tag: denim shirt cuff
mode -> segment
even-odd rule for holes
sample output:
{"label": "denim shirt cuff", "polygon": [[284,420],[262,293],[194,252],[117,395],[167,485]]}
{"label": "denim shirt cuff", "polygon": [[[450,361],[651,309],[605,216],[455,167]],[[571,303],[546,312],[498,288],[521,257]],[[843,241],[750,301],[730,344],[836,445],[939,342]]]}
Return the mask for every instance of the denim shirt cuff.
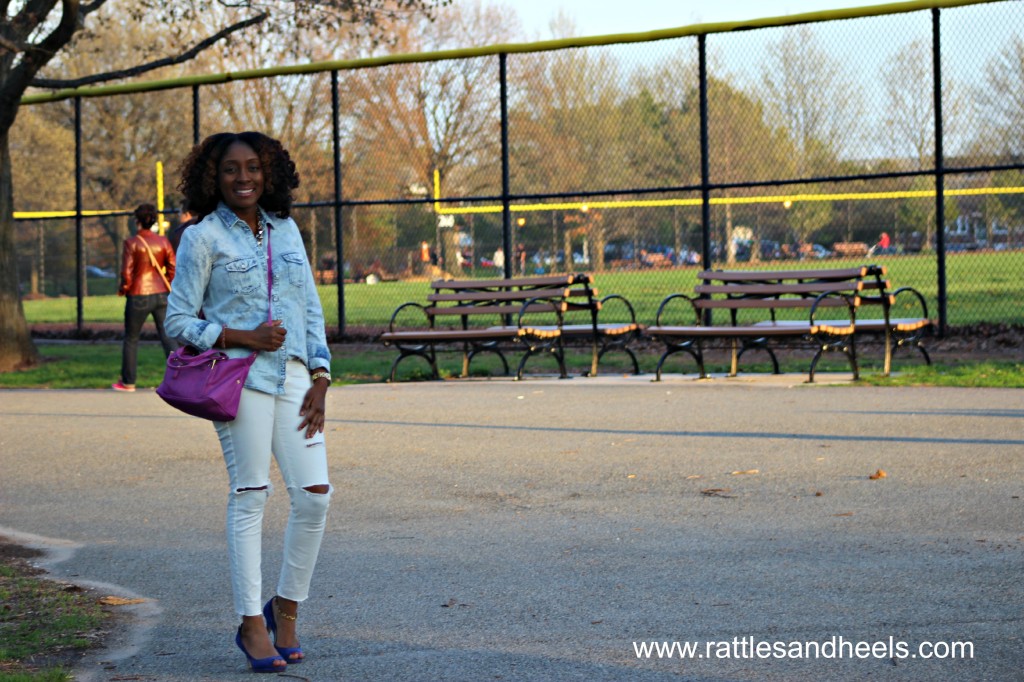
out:
{"label": "denim shirt cuff", "polygon": [[189,327],[183,335],[185,341],[190,345],[203,351],[213,348],[220,338],[223,329],[222,325],[204,320],[199,320]]}

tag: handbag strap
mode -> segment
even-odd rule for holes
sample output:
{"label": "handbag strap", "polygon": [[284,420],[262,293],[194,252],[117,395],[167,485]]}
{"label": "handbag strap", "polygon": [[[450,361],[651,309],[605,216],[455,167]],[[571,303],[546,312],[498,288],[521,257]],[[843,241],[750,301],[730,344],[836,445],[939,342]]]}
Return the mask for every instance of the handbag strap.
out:
{"label": "handbag strap", "polygon": [[271,309],[273,297],[272,296],[272,288],[273,270],[272,261],[271,232],[270,225],[267,224],[266,234],[267,244],[268,283],[268,323],[272,323],[272,313]]}
{"label": "handbag strap", "polygon": [[142,243],[149,255],[150,261],[153,267],[161,277],[169,292],[171,288],[171,285],[166,276],[163,269],[158,264],[155,258],[155,256],[152,250],[146,241],[141,235],[137,235],[137,237]]}

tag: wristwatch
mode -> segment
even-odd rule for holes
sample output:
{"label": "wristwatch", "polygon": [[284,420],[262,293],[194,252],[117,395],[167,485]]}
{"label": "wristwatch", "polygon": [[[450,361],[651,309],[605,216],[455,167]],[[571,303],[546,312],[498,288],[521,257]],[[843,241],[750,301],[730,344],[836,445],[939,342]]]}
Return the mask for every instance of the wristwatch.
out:
{"label": "wristwatch", "polygon": [[331,376],[330,372],[325,369],[318,369],[310,374],[311,381],[315,382],[317,380],[323,378],[327,379],[329,385],[331,382]]}

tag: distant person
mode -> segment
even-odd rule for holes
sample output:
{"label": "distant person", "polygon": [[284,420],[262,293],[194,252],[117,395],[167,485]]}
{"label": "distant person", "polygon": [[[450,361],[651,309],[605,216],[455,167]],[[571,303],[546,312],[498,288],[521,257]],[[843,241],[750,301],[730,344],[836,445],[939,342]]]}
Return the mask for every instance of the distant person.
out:
{"label": "distant person", "polygon": [[141,330],[148,317],[152,314],[165,355],[169,355],[177,346],[165,330],[164,323],[167,308],[168,296],[175,273],[175,254],[168,239],[151,231],[158,218],[156,208],[151,204],[142,204],[134,212],[138,233],[124,242],[118,295],[126,297],[121,377],[120,381],[113,383],[112,388],[117,391],[132,392],[136,389],[137,351]]}
{"label": "distant person", "polygon": [[432,255],[430,246],[427,241],[422,241],[420,245],[420,257],[421,271],[426,274],[430,268],[432,260]]}
{"label": "distant person", "polygon": [[180,210],[179,223],[171,232],[169,240],[175,252],[176,252],[180,243],[182,235],[186,229],[196,223],[197,219],[188,206],[188,202],[183,202],[182,206]]}
{"label": "distant person", "polygon": [[882,232],[879,239],[878,244],[878,249],[883,251],[889,248],[891,243],[890,238],[887,232]]}

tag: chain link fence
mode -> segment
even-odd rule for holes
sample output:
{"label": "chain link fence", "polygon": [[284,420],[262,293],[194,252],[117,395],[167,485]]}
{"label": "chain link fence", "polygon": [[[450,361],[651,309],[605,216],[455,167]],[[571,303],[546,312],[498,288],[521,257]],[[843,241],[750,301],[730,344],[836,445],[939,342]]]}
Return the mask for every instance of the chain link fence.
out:
{"label": "chain link fence", "polygon": [[[691,31],[657,41],[590,44],[583,38],[556,49],[482,50],[464,57],[440,59],[427,54],[399,63],[41,103],[23,107],[11,137],[17,202],[19,271],[29,323],[77,321],[79,326],[122,321],[123,303],[114,295],[122,240],[130,233],[129,209],[159,197],[169,228],[177,224],[177,168],[195,140],[223,129],[258,129],[284,141],[302,176],[293,216],[304,233],[330,326],[349,334],[378,332],[401,302],[424,299],[428,279],[590,271],[603,291],[632,299],[642,323],[651,323],[659,300],[670,293],[690,290],[700,268],[835,267],[872,262],[887,265],[894,286],[915,285],[944,325],[1023,324],[1024,237],[1024,5],[1005,1],[709,33]],[[40,218],[34,211],[68,210],[68,217]]]}

